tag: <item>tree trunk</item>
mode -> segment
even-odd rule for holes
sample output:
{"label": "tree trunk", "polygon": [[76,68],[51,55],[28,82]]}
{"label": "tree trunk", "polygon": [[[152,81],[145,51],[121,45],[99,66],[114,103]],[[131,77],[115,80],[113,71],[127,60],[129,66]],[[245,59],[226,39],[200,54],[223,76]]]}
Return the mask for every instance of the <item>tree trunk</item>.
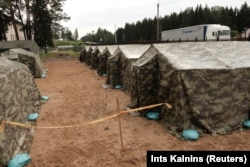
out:
{"label": "tree trunk", "polygon": [[30,0],[25,0],[26,6],[26,18],[27,16],[26,26],[25,30],[26,30],[27,39],[30,40],[32,39],[31,27],[30,14],[30,8],[29,3],[30,5]]}
{"label": "tree trunk", "polygon": [[45,53],[46,55],[48,52],[46,44],[46,41],[45,43],[45,47],[44,45]]}
{"label": "tree trunk", "polygon": [[10,9],[11,18],[15,33],[16,39],[17,40],[19,40],[19,34],[17,29],[16,22],[14,15],[14,12],[12,6],[12,1],[9,1],[9,5]]}
{"label": "tree trunk", "polygon": [[[23,30],[24,37],[25,41],[27,38],[26,33],[26,29],[24,25],[21,13],[20,7],[17,5],[18,1],[16,1],[16,5],[18,8],[19,16],[19,20],[20,18]],[[21,2],[20,1],[20,3],[21,3]]]}

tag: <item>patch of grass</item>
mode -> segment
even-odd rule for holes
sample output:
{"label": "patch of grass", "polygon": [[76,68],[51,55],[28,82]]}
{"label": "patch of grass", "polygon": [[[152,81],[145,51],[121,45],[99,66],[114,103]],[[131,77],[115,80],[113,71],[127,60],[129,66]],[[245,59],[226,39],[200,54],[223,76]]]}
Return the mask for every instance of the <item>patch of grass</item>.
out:
{"label": "patch of grass", "polygon": [[55,52],[48,52],[47,54],[43,53],[40,53],[41,60],[42,59],[46,59],[51,58],[56,56],[58,54]]}
{"label": "patch of grass", "polygon": [[67,51],[59,51],[59,53],[65,54],[69,54],[70,57],[79,57],[80,53],[81,52]]}
{"label": "patch of grass", "polygon": [[53,41],[55,46],[66,45],[81,46],[83,45],[83,42],[80,40],[76,41],[62,40],[55,40]]}
{"label": "patch of grass", "polygon": [[80,54],[80,52],[68,51],[64,51],[52,50],[54,51],[50,51],[46,54],[44,53],[40,53],[40,56],[42,60],[46,60],[47,59],[60,57],[64,56],[65,58],[65,56],[71,58],[78,58]]}

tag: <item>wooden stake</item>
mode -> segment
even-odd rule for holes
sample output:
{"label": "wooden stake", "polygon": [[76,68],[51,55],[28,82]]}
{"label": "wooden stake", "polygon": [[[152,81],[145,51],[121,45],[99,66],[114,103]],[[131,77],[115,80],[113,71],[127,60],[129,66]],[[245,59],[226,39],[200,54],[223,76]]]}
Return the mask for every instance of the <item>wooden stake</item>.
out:
{"label": "wooden stake", "polygon": [[117,97],[117,109],[118,115],[119,129],[120,134],[121,146],[121,150],[123,150],[123,143],[122,130],[121,126],[120,113],[119,101]]}

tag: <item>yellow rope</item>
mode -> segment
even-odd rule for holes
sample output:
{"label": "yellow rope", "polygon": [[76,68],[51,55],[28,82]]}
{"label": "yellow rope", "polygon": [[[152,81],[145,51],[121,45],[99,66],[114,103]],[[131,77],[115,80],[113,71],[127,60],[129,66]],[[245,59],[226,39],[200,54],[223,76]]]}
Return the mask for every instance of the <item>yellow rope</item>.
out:
{"label": "yellow rope", "polygon": [[[75,125],[61,126],[35,126],[21,123],[9,121],[2,121],[2,123],[0,127],[0,131],[3,131],[5,127],[6,123],[8,125],[12,125],[21,127],[30,128],[48,129],[55,129],[68,128],[79,127],[91,124],[93,124],[101,122],[112,119],[113,118],[118,116],[118,113],[115,114],[108,116],[92,121],[80,124]],[[163,105],[166,105],[166,107],[171,108],[173,107],[170,104],[166,103],[161,103],[159,104],[151,105],[149,106],[141,107],[134,109],[126,110],[119,112],[119,114],[124,114],[139,111],[156,107]]]}

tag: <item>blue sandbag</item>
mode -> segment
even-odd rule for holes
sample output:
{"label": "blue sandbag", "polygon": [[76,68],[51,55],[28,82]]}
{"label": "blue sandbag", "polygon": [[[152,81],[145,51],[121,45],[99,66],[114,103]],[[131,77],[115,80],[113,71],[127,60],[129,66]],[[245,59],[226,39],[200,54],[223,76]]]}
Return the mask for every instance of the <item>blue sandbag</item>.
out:
{"label": "blue sandbag", "polygon": [[146,115],[148,119],[157,120],[161,117],[160,116],[159,112],[148,112]]}
{"label": "blue sandbag", "polygon": [[30,115],[29,113],[28,119],[29,121],[33,121],[37,119],[39,115],[37,114],[39,113],[31,113]]}
{"label": "blue sandbag", "polygon": [[121,89],[123,87],[120,85],[115,85],[115,89]]}
{"label": "blue sandbag", "polygon": [[43,78],[46,78],[46,74],[41,74],[42,79]]}
{"label": "blue sandbag", "polygon": [[246,128],[250,128],[250,120],[246,120],[246,122],[245,120],[243,124]]}
{"label": "blue sandbag", "polygon": [[193,129],[188,129],[190,130],[184,130],[182,133],[183,138],[189,140],[197,140],[199,138],[199,134],[198,131],[197,131]]}
{"label": "blue sandbag", "polygon": [[23,154],[19,154],[15,155],[10,161],[9,160],[8,167],[23,167],[29,163],[31,159],[29,155],[26,153],[21,153]]}
{"label": "blue sandbag", "polygon": [[47,96],[42,96],[42,98],[41,96],[42,100],[46,100],[46,101],[50,98]]}

